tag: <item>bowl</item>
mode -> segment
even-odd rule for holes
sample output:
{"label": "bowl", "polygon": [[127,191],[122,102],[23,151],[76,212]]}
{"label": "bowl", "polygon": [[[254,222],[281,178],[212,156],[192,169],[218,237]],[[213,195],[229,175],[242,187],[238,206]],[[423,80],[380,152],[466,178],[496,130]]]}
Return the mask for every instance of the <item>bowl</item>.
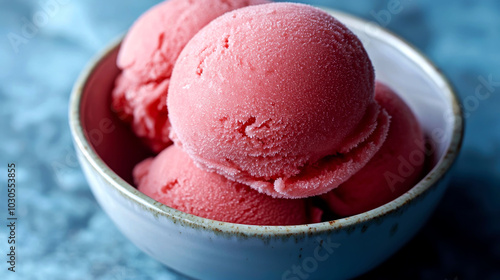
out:
{"label": "bowl", "polygon": [[377,79],[392,87],[407,103],[413,110],[429,138],[432,147],[433,167],[425,177],[409,191],[392,201],[375,209],[353,216],[321,223],[292,226],[259,226],[236,224],[216,221],[191,215],[166,206],[139,192],[131,183],[131,171],[134,165],[149,154],[126,125],[121,122],[110,110],[110,94],[119,71],[115,65],[120,41],[116,41],[94,59],[82,73],[73,90],[69,110],[71,131],[79,160],[95,198],[120,230],[140,249],[171,268],[188,276],[201,279],[342,279],[351,278],[366,272],[384,261],[415,235],[432,213],[446,189],[451,167],[459,152],[463,136],[463,120],[459,102],[451,86],[431,62],[406,42],[380,27],[341,12],[324,9],[347,25],[362,40],[375,67]]}

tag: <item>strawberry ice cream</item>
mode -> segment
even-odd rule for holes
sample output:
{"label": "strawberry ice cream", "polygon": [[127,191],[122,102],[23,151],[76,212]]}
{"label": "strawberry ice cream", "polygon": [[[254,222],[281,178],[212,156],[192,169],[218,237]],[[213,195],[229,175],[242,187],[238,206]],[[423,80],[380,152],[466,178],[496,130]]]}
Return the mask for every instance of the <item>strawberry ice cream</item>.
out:
{"label": "strawberry ice cream", "polygon": [[196,34],[184,48],[173,69],[167,102],[172,129],[171,137],[200,167],[244,184],[273,197],[298,198],[322,194],[334,189],[365,165],[384,142],[389,125],[388,115],[374,100],[374,69],[359,39],[342,24],[325,12],[307,5],[288,3],[272,3],[243,8],[227,13],[211,22]]}
{"label": "strawberry ice cream", "polygon": [[158,152],[171,143],[168,135],[170,126],[166,104],[166,99],[169,81],[175,61],[183,48],[193,35],[212,20],[226,12],[249,5],[266,3],[266,0],[199,0],[195,1],[183,0],[169,0],[156,5],[141,16],[133,25],[124,39],[119,54],[117,64],[123,71],[117,80],[116,87],[113,93],[113,108],[121,118],[131,123],[135,133],[144,140],[153,151]]}
{"label": "strawberry ice cream", "polygon": [[415,185],[422,176],[425,158],[424,136],[421,128],[416,118],[410,109],[399,96],[388,87],[378,82],[376,86],[375,100],[391,115],[391,123],[386,141],[372,159],[363,168],[344,183],[332,191],[322,196],[332,211],[341,216],[348,216],[364,212],[382,205],[398,197]]}
{"label": "strawberry ice cream", "polygon": [[313,204],[321,205],[328,218],[332,211],[336,216],[349,216],[369,210],[391,201],[408,190],[419,180],[424,168],[424,136],[418,122],[408,106],[387,86],[377,83],[371,62],[359,39],[341,23],[321,10],[307,5],[290,3],[267,3],[262,0],[171,0],[157,5],[139,18],[123,41],[117,64],[122,70],[113,93],[113,107],[124,120],[131,122],[135,133],[159,154],[138,164],[134,170],[134,179],[141,192],[166,205],[191,214],[219,221],[258,225],[294,225],[321,221],[322,211]]}
{"label": "strawberry ice cream", "polygon": [[218,174],[207,172],[196,167],[190,157],[177,146],[170,146],[153,159],[147,159],[134,168],[134,177],[140,191],[147,195],[164,204],[184,212],[219,221],[257,225],[295,225],[321,221],[317,214],[312,218],[307,218],[316,213],[317,209],[309,209],[308,202],[302,199],[275,199],[269,196],[259,193],[245,185],[231,181]]}

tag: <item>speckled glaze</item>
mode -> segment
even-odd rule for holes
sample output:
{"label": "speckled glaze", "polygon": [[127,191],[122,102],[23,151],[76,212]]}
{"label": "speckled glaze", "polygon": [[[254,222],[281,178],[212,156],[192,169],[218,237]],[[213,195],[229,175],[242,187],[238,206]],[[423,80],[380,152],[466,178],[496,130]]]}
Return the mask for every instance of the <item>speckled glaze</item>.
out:
{"label": "speckled glaze", "polygon": [[219,222],[190,215],[165,206],[142,194],[131,185],[128,173],[134,164],[146,154],[127,129],[109,110],[110,91],[119,72],[115,65],[118,41],[96,58],[82,74],[75,86],[70,103],[70,125],[79,160],[94,194],[101,206],[123,233],[141,249],[159,261],[184,274],[199,279],[345,279],[362,274],[382,262],[397,250],[419,230],[431,214],[445,191],[448,181],[447,174],[459,152],[463,134],[463,119],[457,99],[451,86],[433,65],[417,51],[402,40],[382,29],[364,21],[336,11],[327,10],[354,31],[363,42],[375,66],[377,79],[389,85],[399,93],[417,115],[434,147],[432,155],[437,163],[426,177],[408,192],[395,200],[380,207],[358,215],[323,223],[294,226],[252,226]]}

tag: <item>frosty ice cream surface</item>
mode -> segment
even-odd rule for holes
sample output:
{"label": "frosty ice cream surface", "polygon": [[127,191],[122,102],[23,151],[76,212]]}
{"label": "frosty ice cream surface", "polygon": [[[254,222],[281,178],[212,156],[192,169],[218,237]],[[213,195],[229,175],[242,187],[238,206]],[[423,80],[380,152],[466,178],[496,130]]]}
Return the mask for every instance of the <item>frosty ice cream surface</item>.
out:
{"label": "frosty ice cream surface", "polygon": [[[266,1],[170,0],[153,7],[137,20],[123,41],[117,63],[122,72],[113,91],[113,108],[121,118],[130,123],[135,133],[158,155],[139,164],[133,172],[139,190],[158,201],[182,211],[214,220],[257,225],[286,225],[319,222],[322,211],[332,211],[340,216],[352,215],[375,208],[399,196],[410,188],[421,178],[424,161],[403,181],[389,187],[382,171],[397,168],[397,157],[405,157],[423,141],[423,133],[411,110],[389,87],[375,82],[374,69],[362,43],[348,28],[327,13],[308,5],[289,3],[270,3]],[[325,201],[329,208],[320,210],[310,197]]]}

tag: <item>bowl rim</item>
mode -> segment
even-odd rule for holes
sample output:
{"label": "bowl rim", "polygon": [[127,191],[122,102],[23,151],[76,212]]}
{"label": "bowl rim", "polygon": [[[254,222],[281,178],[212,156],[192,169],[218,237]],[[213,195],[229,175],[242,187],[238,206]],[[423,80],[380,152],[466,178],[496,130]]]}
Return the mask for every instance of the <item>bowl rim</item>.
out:
{"label": "bowl rim", "polygon": [[156,217],[162,216],[173,222],[180,222],[191,227],[202,228],[214,233],[237,234],[247,236],[287,236],[307,233],[314,234],[341,230],[372,220],[377,220],[398,211],[436,186],[453,165],[459,153],[462,144],[464,132],[464,119],[459,99],[452,85],[436,66],[423,54],[416,48],[398,36],[382,27],[366,20],[338,11],[323,7],[318,7],[343,22],[348,20],[350,24],[359,27],[369,25],[375,38],[383,39],[406,55],[411,60],[421,67],[431,80],[444,91],[443,95],[451,102],[453,114],[453,128],[450,142],[443,155],[423,179],[409,190],[397,198],[379,207],[356,215],[320,223],[285,226],[270,226],[248,225],[217,221],[189,214],[162,204],[140,192],[134,187],[119,177],[95,152],[85,135],[80,117],[80,106],[84,90],[93,72],[108,55],[118,47],[124,37],[122,36],[112,41],[106,48],[91,59],[79,76],[72,90],[69,106],[69,124],[75,146],[92,167],[102,177],[117,191],[123,196],[152,214]]}

